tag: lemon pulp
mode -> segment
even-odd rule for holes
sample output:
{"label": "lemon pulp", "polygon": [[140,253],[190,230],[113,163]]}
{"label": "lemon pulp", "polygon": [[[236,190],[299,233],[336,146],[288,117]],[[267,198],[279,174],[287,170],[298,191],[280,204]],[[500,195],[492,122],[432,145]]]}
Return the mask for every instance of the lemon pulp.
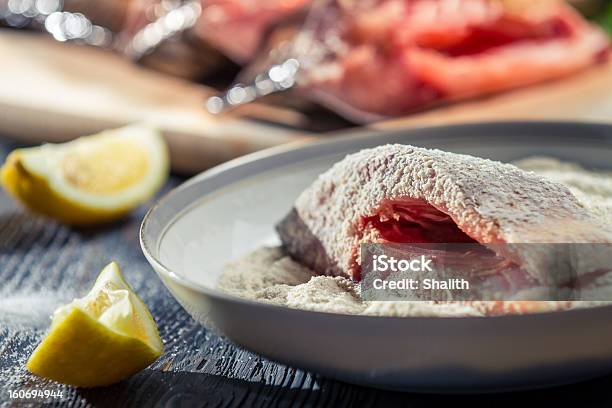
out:
{"label": "lemon pulp", "polygon": [[58,308],[54,313],[50,331],[32,354],[26,365],[29,371],[39,376],[74,386],[89,387],[108,385],[119,381],[141,370],[157,359],[163,353],[163,345],[158,333],[154,320],[145,305],[132,290],[122,276],[119,266],[113,262],[103,269],[90,292],[84,297]]}
{"label": "lemon pulp", "polygon": [[161,134],[154,129],[143,126],[129,126],[123,128],[106,131],[96,135],[83,137],[65,144],[49,144],[32,148],[18,149],[11,153],[0,171],[0,182],[10,194],[31,210],[73,225],[88,225],[111,221],[120,217],[148,199],[163,185],[168,173],[169,164],[167,148]]}
{"label": "lemon pulp", "polygon": [[66,154],[62,162],[62,171],[67,181],[75,187],[89,193],[102,195],[115,193],[126,189],[136,184],[145,177],[148,169],[152,165],[149,161],[147,154],[131,141],[118,141],[106,142],[103,149],[82,152],[71,151]]}

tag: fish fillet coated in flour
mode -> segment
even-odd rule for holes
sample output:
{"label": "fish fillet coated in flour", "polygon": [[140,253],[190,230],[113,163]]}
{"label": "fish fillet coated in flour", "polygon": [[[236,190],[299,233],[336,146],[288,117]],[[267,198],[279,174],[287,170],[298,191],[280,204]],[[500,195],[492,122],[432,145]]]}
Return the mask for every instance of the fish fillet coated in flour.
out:
{"label": "fish fillet coated in flour", "polygon": [[[292,257],[321,274],[347,276],[360,281],[360,243],[480,243],[488,246],[499,255],[521,267],[534,279],[544,284],[563,283],[570,271],[551,271],[550,266],[559,255],[559,245],[522,245],[515,251],[510,243],[612,243],[612,226],[601,224],[564,186],[512,165],[465,155],[395,144],[364,150],[348,156],[322,175],[298,197],[292,210],[276,227],[283,244]],[[596,263],[578,272],[586,274],[600,268]]]}

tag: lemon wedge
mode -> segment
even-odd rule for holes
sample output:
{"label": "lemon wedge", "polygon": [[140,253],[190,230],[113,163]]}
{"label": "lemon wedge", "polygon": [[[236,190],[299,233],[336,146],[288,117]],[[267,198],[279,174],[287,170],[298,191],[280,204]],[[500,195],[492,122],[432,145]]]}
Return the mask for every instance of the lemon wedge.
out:
{"label": "lemon wedge", "polygon": [[46,144],[38,147],[18,149],[11,153],[0,170],[0,182],[9,193],[33,211],[72,225],[87,225],[103,223],[117,219],[148,199],[162,186],[167,177],[169,166],[167,147],[161,135],[157,130],[143,126],[129,126],[123,128],[105,131],[96,135],[86,136],[64,144]]}
{"label": "lemon wedge", "polygon": [[155,322],[146,306],[131,289],[124,279],[117,263],[112,262],[102,270],[91,291],[85,296],[59,308],[54,312],[50,332],[36,348],[28,361],[26,366],[29,371],[39,376],[70,385],[82,387],[104,386],[115,383],[145,368],[157,359],[163,353],[163,345],[158,333]]}

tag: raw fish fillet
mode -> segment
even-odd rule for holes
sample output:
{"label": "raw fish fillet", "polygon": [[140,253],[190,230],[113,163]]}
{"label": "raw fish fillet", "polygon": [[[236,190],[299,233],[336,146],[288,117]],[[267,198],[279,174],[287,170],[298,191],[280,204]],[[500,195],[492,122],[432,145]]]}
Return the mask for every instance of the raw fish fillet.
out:
{"label": "raw fish fillet", "polygon": [[[310,0],[200,0],[201,13],[195,25],[189,35],[205,42],[238,63],[244,63],[250,60],[258,50],[267,32],[273,25],[298,12],[308,4]],[[186,4],[190,1],[197,2],[198,0],[167,2],[156,0],[131,0],[127,22],[124,28],[124,35],[130,37],[150,23],[169,13],[180,4]]]}
{"label": "raw fish fillet", "polygon": [[303,38],[309,41],[312,55],[304,57],[305,69],[301,84],[322,102],[359,122],[379,117],[399,115],[425,108],[437,103],[479,96],[562,77],[606,60],[609,54],[609,40],[605,34],[562,1],[426,0],[376,0],[346,1],[334,0],[314,11]]}
{"label": "raw fish fillet", "polygon": [[[292,257],[320,274],[347,276],[359,282],[361,270],[360,243],[481,243],[520,269],[512,268],[514,279],[543,284],[562,284],[571,277],[557,271],[551,272],[550,265],[555,263],[557,245],[522,245],[515,251],[510,243],[526,244],[581,243],[612,243],[612,225],[602,225],[563,185],[549,181],[531,172],[526,172],[512,165],[465,155],[396,144],[364,150],[348,156],[322,175],[299,196],[289,214],[278,224],[277,229],[285,248]],[[585,265],[584,275],[598,270],[596,266]]]}
{"label": "raw fish fillet", "polygon": [[195,29],[200,37],[205,39],[218,48],[226,55],[240,64],[250,60],[258,50],[264,39],[266,32],[270,27],[304,8],[311,0],[204,0],[202,4],[202,14]]}

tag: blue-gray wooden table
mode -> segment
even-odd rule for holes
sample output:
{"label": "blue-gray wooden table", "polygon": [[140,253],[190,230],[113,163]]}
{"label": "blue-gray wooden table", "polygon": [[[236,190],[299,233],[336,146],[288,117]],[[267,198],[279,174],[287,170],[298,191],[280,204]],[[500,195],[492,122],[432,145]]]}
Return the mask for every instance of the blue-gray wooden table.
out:
{"label": "blue-gray wooden table", "polygon": [[[43,400],[10,399],[10,391],[29,390],[46,390],[61,392],[63,396],[46,400],[46,404],[64,406],[142,407],[241,406],[271,407],[316,406],[360,407],[379,406],[428,407],[432,406],[509,407],[516,408],[534,405],[541,407],[612,407],[612,376],[569,386],[529,392],[479,396],[441,396],[391,392],[350,385],[269,361],[234,345],[226,339],[208,332],[187,314],[163,286],[142,255],[138,240],[138,227],[148,205],[141,207],[124,220],[108,226],[90,229],[75,229],[29,214],[0,191],[0,406],[39,405]],[[157,322],[165,345],[165,354],[150,367],[113,386],[95,389],[76,389],[40,379],[28,374],[24,368],[27,358],[46,331],[50,322],[49,315],[56,306],[88,292],[101,268],[112,260],[118,261],[132,287],[146,302]],[[6,139],[0,139],[0,161],[17,145]],[[165,192],[182,181],[180,177],[172,177],[164,188]]]}

